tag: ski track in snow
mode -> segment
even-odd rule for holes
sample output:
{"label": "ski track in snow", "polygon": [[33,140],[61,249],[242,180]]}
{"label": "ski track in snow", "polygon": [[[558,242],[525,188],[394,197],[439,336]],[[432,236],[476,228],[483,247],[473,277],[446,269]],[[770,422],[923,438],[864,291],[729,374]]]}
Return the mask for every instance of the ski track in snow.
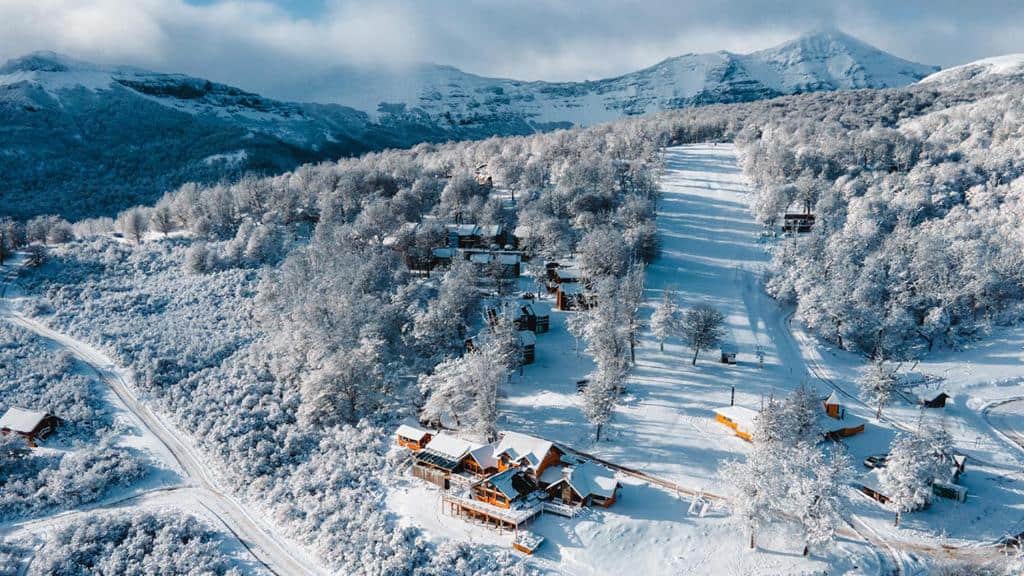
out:
{"label": "ski track in snow", "polygon": [[255,512],[248,511],[242,502],[224,491],[222,480],[188,441],[188,437],[149,408],[131,387],[131,375],[99,350],[66,334],[58,332],[17,312],[11,305],[6,293],[7,282],[0,289],[0,314],[7,320],[66,350],[89,367],[116,396],[116,401],[129,411],[137,428],[148,436],[155,455],[171,469],[182,475],[185,485],[178,488],[162,488],[110,503],[65,512],[53,516],[12,523],[11,528],[32,532],[61,525],[87,512],[112,508],[122,508],[131,503],[151,505],[155,502],[174,508],[188,507],[208,517],[214,516],[266,570],[276,575],[295,575],[326,574],[322,569]]}

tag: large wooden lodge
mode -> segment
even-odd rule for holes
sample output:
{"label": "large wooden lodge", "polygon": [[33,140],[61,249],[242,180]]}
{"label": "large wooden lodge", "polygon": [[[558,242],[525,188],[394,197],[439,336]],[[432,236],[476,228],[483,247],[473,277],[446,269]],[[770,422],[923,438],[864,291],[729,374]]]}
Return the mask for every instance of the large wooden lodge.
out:
{"label": "large wooden lodge", "polygon": [[[446,432],[436,434],[404,424],[396,433],[396,443],[413,451],[411,475],[444,489],[443,505],[445,512],[481,521],[500,529],[518,530],[544,511],[573,517],[582,506],[611,506],[617,501],[620,485],[610,470],[577,456],[554,442],[511,431],[502,432],[498,441],[488,444],[475,443]],[[431,440],[420,446],[419,441],[429,434]]]}

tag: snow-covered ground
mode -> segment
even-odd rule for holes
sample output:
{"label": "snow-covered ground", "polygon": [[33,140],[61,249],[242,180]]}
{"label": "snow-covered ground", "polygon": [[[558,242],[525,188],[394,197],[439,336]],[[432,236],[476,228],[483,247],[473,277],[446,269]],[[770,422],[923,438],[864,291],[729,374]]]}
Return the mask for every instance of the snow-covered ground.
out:
{"label": "snow-covered ground", "polygon": [[[749,446],[714,420],[713,408],[728,405],[735,385],[735,404],[757,409],[765,398],[784,395],[804,381],[825,396],[836,386],[846,395],[848,413],[868,422],[867,431],[846,442],[859,475],[865,471],[860,462],[869,454],[885,452],[896,431],[916,425],[922,410],[907,404],[890,406],[882,422],[874,421],[874,409],[857,400],[855,380],[864,366],[862,358],[824,346],[790,320],[790,314],[764,293],[762,279],[770,257],[748,208],[749,191],[732,146],[705,144],[667,149],[658,224],[663,252],[648,268],[646,316],[661,299],[663,289],[675,288],[684,306],[707,302],[722,310],[740,354],[736,366],[718,363],[718,349],[702,353],[695,367],[690,364],[692,352],[677,341],[667,342],[663,353],[650,333],[643,333],[627,391],[600,443],[582,413],[575,383],[592,369],[591,361],[577,349],[564,324],[571,313],[552,312],[550,333],[539,335],[535,362],[502,391],[500,426],[541,436],[674,483],[685,489],[727,495],[730,487],[716,472],[725,460],[743,458]],[[1024,373],[1020,331],[973,350],[938,356],[915,370],[943,374],[954,398],[945,410],[931,410],[922,417],[940,419],[957,441],[958,448],[973,457],[963,481],[972,494],[964,505],[940,499],[926,512],[905,515],[902,529],[891,528],[893,513],[849,488],[853,522],[829,553],[802,559],[802,542],[782,531],[760,535],[758,551],[747,551],[744,537],[717,507],[702,518],[689,514],[690,497],[625,477],[622,498],[615,506],[572,521],[546,515],[532,529],[548,538],[536,556],[541,563],[572,574],[667,573],[877,573],[897,567],[910,572],[924,565],[916,552],[938,553],[945,544],[964,548],[963,557],[994,553],[984,546],[1011,532],[1024,530],[1024,489],[1020,453],[1012,446],[1011,437],[1024,429],[1019,403],[992,405],[1007,398],[1024,397],[1024,380],[993,382]],[[402,482],[388,498],[393,510],[434,536],[505,546],[511,538],[440,514],[439,493],[414,481]],[[763,353],[763,366],[757,359],[758,346]]]}

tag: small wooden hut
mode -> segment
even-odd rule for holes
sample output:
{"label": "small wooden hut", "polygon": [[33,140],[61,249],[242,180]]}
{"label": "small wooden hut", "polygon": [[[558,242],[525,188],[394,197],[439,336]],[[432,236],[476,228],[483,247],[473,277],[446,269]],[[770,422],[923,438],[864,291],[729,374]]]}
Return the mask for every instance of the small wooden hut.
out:
{"label": "small wooden hut", "polygon": [[427,430],[406,424],[402,424],[396,431],[396,443],[401,446],[413,451],[418,451],[424,448],[430,441],[433,437],[433,433]]}

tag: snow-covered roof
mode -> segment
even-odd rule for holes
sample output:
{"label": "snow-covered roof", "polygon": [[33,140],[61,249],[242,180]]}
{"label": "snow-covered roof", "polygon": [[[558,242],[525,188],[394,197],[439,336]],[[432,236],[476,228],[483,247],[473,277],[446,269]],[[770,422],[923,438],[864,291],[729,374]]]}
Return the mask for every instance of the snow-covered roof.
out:
{"label": "snow-covered roof", "polygon": [[470,255],[470,261],[477,264],[487,264],[491,262],[492,258],[490,254],[484,253],[474,253]]}
{"label": "snow-covered roof", "polygon": [[497,459],[494,454],[497,443],[491,443],[479,447],[469,452],[469,455],[484,469],[497,467]]}
{"label": "snow-covered roof", "polygon": [[476,224],[450,224],[445,227],[452,232],[459,236],[470,236],[479,235],[480,229]]}
{"label": "snow-covered roof", "polygon": [[531,486],[523,479],[517,482],[516,479],[523,473],[516,468],[511,468],[496,474],[486,479],[485,482],[492,484],[494,488],[506,496],[509,500],[513,500],[532,491],[535,486]]}
{"label": "snow-covered roof", "polygon": [[0,429],[5,429],[16,432],[26,434],[33,432],[42,422],[48,415],[47,413],[27,410],[15,407],[10,407],[0,419]]}
{"label": "snow-covered roof", "polygon": [[499,224],[495,224],[493,225],[486,225],[479,228],[480,234],[483,236],[491,236],[489,237],[498,236],[501,232],[503,227]]}
{"label": "snow-covered roof", "polygon": [[565,266],[556,268],[556,272],[559,279],[563,281],[576,280],[580,279],[582,275],[579,269],[574,266]]}
{"label": "snow-covered roof", "polygon": [[530,468],[535,470],[554,446],[553,442],[531,436],[515,432],[508,431],[503,433],[500,441],[495,449],[494,454],[496,458],[506,455],[514,462],[526,458]]}
{"label": "snow-covered roof", "polygon": [[431,434],[431,432],[421,428],[405,424],[401,424],[396,431],[396,435],[405,438],[418,441],[422,440],[427,435]]}
{"label": "snow-covered roof", "polygon": [[524,346],[531,346],[536,344],[536,335],[531,331],[526,330],[518,331],[519,342]]}
{"label": "snow-covered roof", "polygon": [[567,284],[560,284],[559,289],[562,293],[567,294],[581,294],[584,292],[582,286],[576,283],[569,283]]}
{"label": "snow-covered roof", "polygon": [[879,494],[885,494],[882,488],[880,476],[880,468],[874,468],[860,476],[859,481],[859,485],[866,487]]}
{"label": "snow-covered roof", "polygon": [[526,225],[517,225],[513,231],[513,235],[517,238],[528,238],[532,236],[532,228]]}
{"label": "snow-covered roof", "polygon": [[839,396],[835,390],[833,390],[828,397],[824,400],[824,404],[835,405],[840,405],[841,403]]}
{"label": "snow-covered roof", "polygon": [[713,409],[715,413],[724,417],[736,424],[740,428],[748,432],[753,430],[755,420],[758,416],[758,412],[752,409],[740,406],[726,406]]}
{"label": "snow-covered roof", "polygon": [[456,252],[456,250],[452,248],[435,248],[432,252],[433,256],[440,258],[452,258]]}
{"label": "snow-covered roof", "polygon": [[425,446],[424,450],[439,454],[455,461],[460,460],[464,457],[471,451],[479,447],[480,445],[446,433],[440,433],[432,438],[430,442]]}
{"label": "snow-covered roof", "polygon": [[509,254],[499,254],[499,260],[501,264],[508,265],[516,264],[520,262],[521,258],[519,254]]}
{"label": "snow-covered roof", "polygon": [[570,466],[560,467],[551,467],[545,470],[541,478],[542,482],[552,485],[565,481],[583,498],[590,496],[597,496],[605,498],[611,498],[619,484],[613,473],[606,468],[585,460]]}

